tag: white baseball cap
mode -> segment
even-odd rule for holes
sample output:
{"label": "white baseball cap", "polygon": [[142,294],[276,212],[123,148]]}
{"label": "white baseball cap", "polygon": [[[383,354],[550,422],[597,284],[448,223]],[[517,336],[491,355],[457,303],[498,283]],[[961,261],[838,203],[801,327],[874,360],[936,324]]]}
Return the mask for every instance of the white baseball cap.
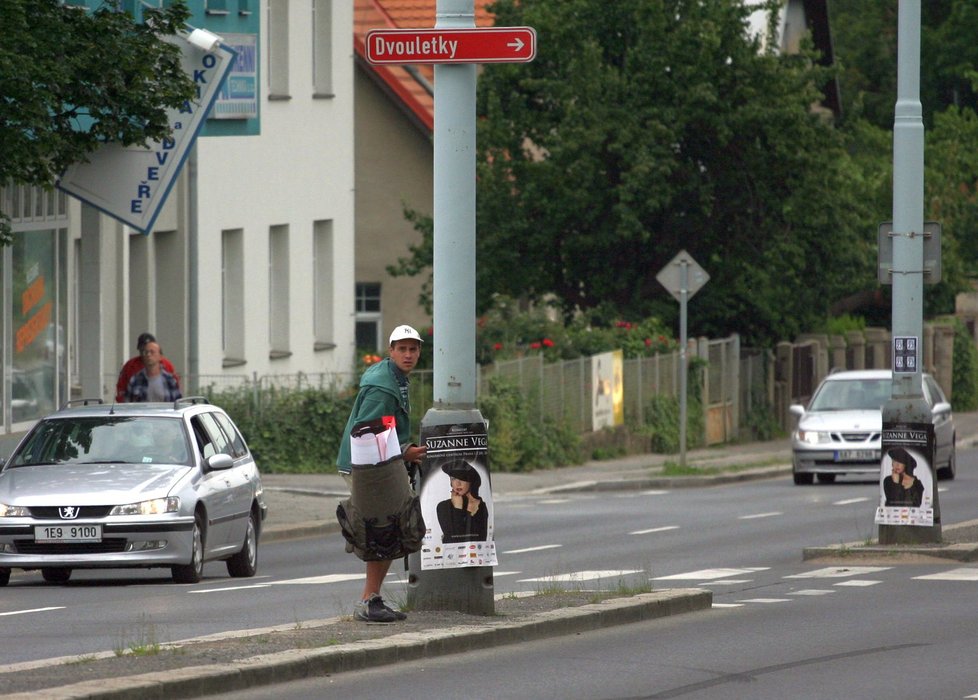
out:
{"label": "white baseball cap", "polygon": [[412,340],[416,340],[420,343],[424,342],[417,330],[408,325],[402,325],[395,328],[390,335],[389,345],[393,345],[397,341],[409,339]]}

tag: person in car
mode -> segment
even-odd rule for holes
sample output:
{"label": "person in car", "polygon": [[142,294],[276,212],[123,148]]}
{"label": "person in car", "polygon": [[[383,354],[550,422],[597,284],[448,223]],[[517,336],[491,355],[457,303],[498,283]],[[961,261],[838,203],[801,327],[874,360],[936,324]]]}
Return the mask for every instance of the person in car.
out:
{"label": "person in car", "polygon": [[891,474],[884,479],[883,486],[886,507],[921,507],[924,491],[923,483],[913,475],[917,466],[916,459],[905,449],[899,447],[890,449],[887,454],[891,459]]}

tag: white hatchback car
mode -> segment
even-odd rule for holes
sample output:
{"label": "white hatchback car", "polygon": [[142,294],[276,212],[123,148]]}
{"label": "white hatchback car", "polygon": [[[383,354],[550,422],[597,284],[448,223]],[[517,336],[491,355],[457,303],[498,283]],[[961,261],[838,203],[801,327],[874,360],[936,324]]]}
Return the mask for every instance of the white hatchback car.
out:
{"label": "white hatchback car", "polygon": [[[839,474],[859,474],[879,479],[881,458],[882,406],[891,398],[891,370],[858,370],[836,372],[826,377],[817,388],[808,406],[792,405],[789,410],[798,417],[798,425],[792,436],[794,483],[800,485],[811,484],[816,476],[820,482],[832,482]],[[938,384],[930,375],[924,374],[921,379],[924,399],[930,409],[935,432],[935,463],[938,478],[953,479],[956,472],[955,440],[956,436],[951,406]]]}

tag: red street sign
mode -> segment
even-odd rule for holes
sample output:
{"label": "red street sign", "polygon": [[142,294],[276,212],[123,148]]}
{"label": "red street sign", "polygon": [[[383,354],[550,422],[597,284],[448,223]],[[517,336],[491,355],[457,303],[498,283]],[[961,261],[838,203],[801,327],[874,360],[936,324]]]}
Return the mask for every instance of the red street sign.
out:
{"label": "red street sign", "polygon": [[536,31],[530,27],[490,27],[465,29],[377,29],[368,31],[366,38],[366,58],[372,64],[491,63],[532,61],[536,53]]}

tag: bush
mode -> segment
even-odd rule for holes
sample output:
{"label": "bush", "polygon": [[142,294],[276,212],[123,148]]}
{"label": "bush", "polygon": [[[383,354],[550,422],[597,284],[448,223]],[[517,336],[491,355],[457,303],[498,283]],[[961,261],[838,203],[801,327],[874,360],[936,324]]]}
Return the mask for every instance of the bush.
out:
{"label": "bush", "polygon": [[[649,438],[651,450],[656,453],[673,454],[680,451],[680,398],[657,394],[648,402],[645,412],[645,424],[638,427],[638,432]],[[688,368],[686,431],[686,449],[703,445],[705,433],[705,420],[702,397],[701,371],[706,362],[698,358],[693,358]]]}
{"label": "bush", "polygon": [[341,436],[352,407],[355,394],[342,395],[323,389],[265,389],[260,394],[261,406],[256,406],[256,395],[250,388],[206,393],[208,400],[224,409],[240,429],[262,472],[267,473],[335,473],[337,453]]}
{"label": "bush", "polygon": [[492,471],[507,472],[519,472],[578,463],[582,461],[579,436],[571,430],[565,422],[558,422],[551,419],[535,420],[524,397],[513,379],[496,376],[489,380],[488,394],[480,398],[479,408],[483,416],[489,423],[490,467]]}
{"label": "bush", "polygon": [[959,411],[971,411],[978,408],[978,350],[966,327],[960,319],[954,319],[953,359],[951,396],[954,410]]}

